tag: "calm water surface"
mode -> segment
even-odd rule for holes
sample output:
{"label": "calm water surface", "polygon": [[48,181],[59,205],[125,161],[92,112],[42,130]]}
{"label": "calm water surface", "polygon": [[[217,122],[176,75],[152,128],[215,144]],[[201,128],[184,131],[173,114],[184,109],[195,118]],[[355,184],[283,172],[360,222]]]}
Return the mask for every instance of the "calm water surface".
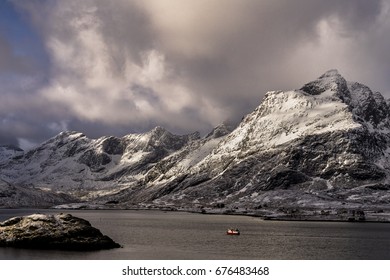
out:
{"label": "calm water surface", "polygon": [[[108,259],[160,259],[164,260],[179,259],[287,259],[390,259],[390,224],[372,223],[305,222],[273,221],[263,221],[257,218],[240,216],[206,215],[178,212],[111,210],[102,211],[96,210],[71,211],[66,210],[0,210],[0,222],[14,216],[35,213],[44,213],[65,212],[88,220],[94,226],[124,247],[118,249],[90,252],[72,252],[0,248],[0,259]],[[228,236],[224,233],[228,227],[238,227],[241,231],[241,236]]]}

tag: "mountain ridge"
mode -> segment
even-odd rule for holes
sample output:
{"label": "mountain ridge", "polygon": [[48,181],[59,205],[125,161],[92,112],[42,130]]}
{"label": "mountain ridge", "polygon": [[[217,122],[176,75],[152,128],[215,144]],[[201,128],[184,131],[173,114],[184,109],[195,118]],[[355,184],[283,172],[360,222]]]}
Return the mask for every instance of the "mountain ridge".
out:
{"label": "mountain ridge", "polygon": [[0,164],[3,179],[16,185],[25,187],[28,182],[41,190],[67,194],[81,200],[104,207],[109,202],[115,202],[116,207],[123,208],[144,206],[201,209],[224,205],[224,209],[259,209],[300,208],[324,209],[361,208],[389,208],[390,200],[390,127],[389,104],[381,94],[360,83],[346,81],[337,70],[330,70],[297,90],[268,92],[255,110],[247,115],[235,129],[223,123],[203,138],[198,133],[175,135],[160,127],[143,134],[130,134],[120,138],[111,136],[91,140],[79,132],[64,132],[47,141],[37,148],[23,155]]}

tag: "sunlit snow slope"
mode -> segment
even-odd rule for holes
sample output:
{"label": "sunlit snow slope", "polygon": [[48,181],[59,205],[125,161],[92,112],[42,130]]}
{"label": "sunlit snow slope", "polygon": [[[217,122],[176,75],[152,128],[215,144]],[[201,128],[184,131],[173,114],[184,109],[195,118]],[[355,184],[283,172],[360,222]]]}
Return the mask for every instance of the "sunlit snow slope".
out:
{"label": "sunlit snow slope", "polygon": [[31,151],[24,153],[0,149],[1,188],[0,196],[17,205],[18,187],[24,191],[37,192],[35,206],[45,194],[53,195],[53,205],[60,201],[69,202],[87,201],[103,205],[114,204],[118,207],[130,207],[142,205],[193,207],[220,207],[257,209],[267,207],[358,207],[362,205],[390,205],[389,169],[390,165],[390,131],[389,104],[380,93],[371,91],[367,86],[354,82],[348,82],[335,70],[330,70],[315,80],[304,85],[301,89],[286,91],[271,91],[266,93],[260,105],[251,113],[247,115],[235,129],[224,124],[217,127],[203,139],[198,133],[181,136],[173,134],[160,127],[146,133],[129,135],[122,137],[104,137],[91,140],[81,133],[73,132],[63,132]]}

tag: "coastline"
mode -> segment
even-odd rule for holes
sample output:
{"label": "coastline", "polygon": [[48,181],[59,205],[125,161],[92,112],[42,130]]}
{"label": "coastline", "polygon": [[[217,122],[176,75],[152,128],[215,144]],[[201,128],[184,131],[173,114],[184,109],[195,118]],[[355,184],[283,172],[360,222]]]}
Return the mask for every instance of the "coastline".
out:
{"label": "coastline", "polygon": [[17,210],[56,210],[60,211],[73,210],[80,210],[84,211],[93,210],[100,210],[104,211],[117,210],[142,211],[181,212],[193,213],[205,215],[219,215],[246,216],[258,218],[265,221],[298,221],[321,222],[336,222],[359,223],[390,223],[390,209],[379,209],[374,207],[370,208],[341,208],[337,209],[309,208],[284,207],[263,209],[240,209],[201,207],[202,208],[190,207],[160,206],[151,204],[149,205],[133,205],[129,206],[85,203],[74,203],[72,204],[60,205],[49,207],[27,207],[3,208],[4,210],[8,209]]}
{"label": "coastline", "polygon": [[[390,208],[385,211],[374,208],[368,208],[363,211],[361,208],[342,208],[330,209],[314,208],[310,207],[306,208],[288,207],[279,207],[263,209],[254,209],[240,208],[236,209],[224,208],[211,208],[203,207],[199,209],[197,208],[171,207],[157,207],[152,209],[163,211],[178,211],[203,214],[208,215],[223,215],[246,216],[255,217],[262,220],[279,221],[306,221],[327,222],[331,221],[338,222],[371,222],[390,223]],[[137,208],[141,210],[146,208]]]}

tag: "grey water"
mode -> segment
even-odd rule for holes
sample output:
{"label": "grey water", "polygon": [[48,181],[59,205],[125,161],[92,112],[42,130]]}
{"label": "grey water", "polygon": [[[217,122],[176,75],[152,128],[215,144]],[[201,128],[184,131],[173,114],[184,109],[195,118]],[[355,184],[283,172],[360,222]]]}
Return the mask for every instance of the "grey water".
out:
{"label": "grey water", "polygon": [[[233,260],[237,259],[316,260],[327,260],[390,259],[390,224],[382,223],[309,222],[281,221],[264,221],[256,217],[217,215],[206,215],[191,213],[177,212],[121,210],[50,210],[15,209],[11,210],[0,210],[0,221],[16,216],[37,213],[48,213],[65,212],[88,220],[94,226],[124,247],[116,249],[88,252],[33,250],[9,248],[0,248],[0,259],[17,260],[43,259],[76,260],[90,259],[97,260],[127,260],[131,259],[144,260],[229,259]],[[241,236],[226,236],[226,230],[231,227],[240,228]]]}

